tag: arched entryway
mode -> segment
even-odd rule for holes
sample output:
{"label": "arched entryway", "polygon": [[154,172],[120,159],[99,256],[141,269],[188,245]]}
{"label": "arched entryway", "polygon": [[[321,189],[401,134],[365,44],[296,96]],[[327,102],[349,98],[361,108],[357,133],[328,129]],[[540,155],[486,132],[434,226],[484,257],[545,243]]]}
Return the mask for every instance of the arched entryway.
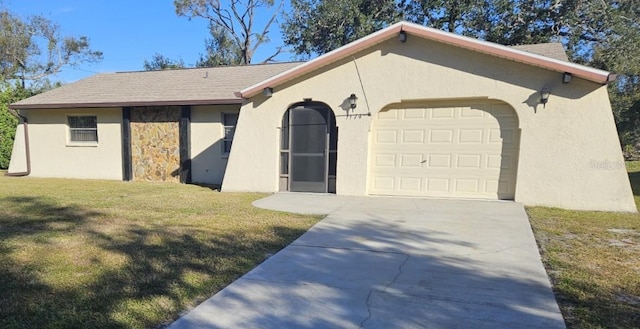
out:
{"label": "arched entryway", "polygon": [[326,104],[318,102],[307,102],[292,105],[283,116],[281,131],[280,191],[331,193],[335,193],[336,189],[337,134],[337,128],[333,112]]}

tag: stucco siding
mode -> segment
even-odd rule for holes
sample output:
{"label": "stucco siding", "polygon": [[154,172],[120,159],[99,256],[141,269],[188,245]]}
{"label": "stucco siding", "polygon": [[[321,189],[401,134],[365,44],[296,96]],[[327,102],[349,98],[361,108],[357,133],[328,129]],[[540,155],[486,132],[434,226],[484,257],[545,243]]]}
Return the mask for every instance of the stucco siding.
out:
{"label": "stucco siding", "polygon": [[224,176],[227,163],[228,155],[223,153],[223,147],[224,129],[222,119],[223,113],[236,113],[240,110],[238,105],[212,105],[210,106],[193,106],[191,112],[191,133],[192,181],[195,183],[214,184],[221,184]]}
{"label": "stucco siding", "polygon": [[[243,106],[223,187],[225,191],[251,191],[274,192],[278,190],[278,140],[282,116],[290,105],[308,98],[328,104],[335,113],[339,132],[337,174],[337,195],[367,195],[369,141],[372,119],[367,113],[376,113],[390,104],[417,101],[492,99],[502,101],[513,107],[518,116],[521,139],[515,200],[528,205],[542,205],[576,209],[635,211],[635,205],[626,173],[605,86],[575,78],[568,84],[561,84],[562,74],[411,36],[405,44],[392,39],[275,88],[273,96],[268,98],[258,94]],[[552,92],[546,107],[539,103],[540,91],[545,87]],[[359,97],[356,111],[349,111],[347,99],[352,92]],[[604,161],[617,164],[606,169],[595,169]]]}
{"label": "stucco siding", "polygon": [[25,134],[24,125],[25,124],[21,123],[17,126],[16,130],[12,152],[8,170],[8,173],[24,173],[28,170],[27,163],[27,159],[25,139]]}
{"label": "stucco siding", "polygon": [[[122,112],[121,108],[97,108],[95,109],[66,109],[44,110],[31,110],[22,112],[29,120],[29,137],[32,169],[31,176],[38,177],[54,177],[122,180],[121,128]],[[97,119],[98,143],[91,145],[83,145],[69,141],[69,130],[67,117],[77,115],[95,115]]]}

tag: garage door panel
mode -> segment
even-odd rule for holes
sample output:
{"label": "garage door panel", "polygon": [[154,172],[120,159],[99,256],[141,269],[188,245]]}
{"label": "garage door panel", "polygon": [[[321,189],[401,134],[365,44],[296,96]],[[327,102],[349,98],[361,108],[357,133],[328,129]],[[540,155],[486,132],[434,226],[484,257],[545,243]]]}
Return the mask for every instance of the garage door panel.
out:
{"label": "garage door panel", "polygon": [[421,168],[423,164],[423,155],[421,154],[401,154],[400,159],[401,157],[400,166],[400,167],[411,168]]}
{"label": "garage door panel", "polygon": [[429,108],[428,111],[430,114],[427,118],[434,119],[443,119],[454,118],[456,115],[456,109],[454,108]]}
{"label": "garage door panel", "polygon": [[377,167],[395,167],[396,163],[396,154],[377,154],[375,155],[375,159],[374,166]]}
{"label": "garage door panel", "polygon": [[387,192],[391,192],[395,190],[395,183],[394,185],[395,178],[393,177],[377,176],[374,179],[373,183],[373,187],[376,191]]}
{"label": "garage door panel", "polygon": [[428,167],[433,168],[451,168],[452,160],[452,155],[450,154],[429,154],[428,156],[428,160],[426,163]]}
{"label": "garage door panel", "polygon": [[402,117],[406,119],[424,119],[427,117],[426,114],[428,110],[424,108],[407,108],[400,112],[404,115]]}
{"label": "garage door panel", "polygon": [[425,137],[425,131],[423,130],[403,130],[402,133],[403,139],[402,137],[402,142],[407,143],[417,143],[424,144],[425,140],[424,135]]}
{"label": "garage door panel", "polygon": [[482,166],[482,155],[480,154],[458,154],[457,159],[456,168],[475,168],[480,169]]}
{"label": "garage door panel", "polygon": [[454,130],[452,129],[441,130],[443,129],[439,130],[430,130],[428,135],[430,136],[429,141],[431,143],[444,143],[448,144],[453,143]]}
{"label": "garage door panel", "polygon": [[420,177],[403,177],[399,178],[399,187],[401,191],[413,193],[414,192],[422,192],[422,183],[423,179]]}
{"label": "garage door panel", "polygon": [[474,143],[479,144],[483,142],[483,130],[481,129],[459,129],[458,132],[458,142],[461,143]]}
{"label": "garage door panel", "polygon": [[383,111],[378,115],[372,134],[372,165],[370,169],[370,194],[506,199],[514,198],[518,147],[517,119],[513,110],[508,106],[497,104],[481,104],[466,106],[415,107],[395,109]]}
{"label": "garage door panel", "polygon": [[454,192],[468,193],[477,194],[481,192],[479,188],[480,184],[480,180],[478,179],[469,178],[467,179],[461,178],[459,179],[455,179],[455,183],[454,184],[455,188]]}
{"label": "garage door panel", "polygon": [[449,192],[450,184],[450,179],[446,178],[427,178],[427,186],[426,192],[431,193],[447,193]]}

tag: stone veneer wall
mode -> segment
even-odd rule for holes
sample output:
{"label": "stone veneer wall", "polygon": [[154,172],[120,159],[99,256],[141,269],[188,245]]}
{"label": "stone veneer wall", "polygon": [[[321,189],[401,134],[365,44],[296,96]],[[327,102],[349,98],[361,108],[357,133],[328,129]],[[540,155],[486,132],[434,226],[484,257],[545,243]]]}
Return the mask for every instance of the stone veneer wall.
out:
{"label": "stone veneer wall", "polygon": [[140,181],[159,181],[180,182],[179,124],[181,113],[180,108],[175,106],[159,106],[157,107],[134,107],[131,111],[131,139],[133,179]]}

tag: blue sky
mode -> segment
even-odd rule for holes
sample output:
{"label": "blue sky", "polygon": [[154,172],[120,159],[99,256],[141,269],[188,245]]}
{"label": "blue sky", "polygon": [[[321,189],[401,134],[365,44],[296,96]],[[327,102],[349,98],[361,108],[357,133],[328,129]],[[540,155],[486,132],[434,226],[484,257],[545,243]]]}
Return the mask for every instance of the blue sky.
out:
{"label": "blue sky", "polygon": [[[37,14],[42,15],[59,24],[62,35],[85,36],[90,37],[91,49],[103,51],[104,60],[96,64],[84,64],[78,69],[66,68],[51,80],[67,82],[72,82],[94,74],[104,72],[135,71],[143,69],[143,62],[157,52],[174,59],[182,58],[186,64],[192,65],[204,50],[204,39],[208,36],[207,23],[204,19],[195,18],[191,20],[176,15],[172,0],[5,0],[0,2],[13,13],[22,17]],[[254,57],[254,62],[259,62],[270,55],[278,45],[282,43],[278,24],[273,24],[270,36],[271,42],[260,47]],[[281,61],[291,60],[292,55],[285,54],[276,58]],[[266,20],[272,12],[264,12],[260,18]]]}

